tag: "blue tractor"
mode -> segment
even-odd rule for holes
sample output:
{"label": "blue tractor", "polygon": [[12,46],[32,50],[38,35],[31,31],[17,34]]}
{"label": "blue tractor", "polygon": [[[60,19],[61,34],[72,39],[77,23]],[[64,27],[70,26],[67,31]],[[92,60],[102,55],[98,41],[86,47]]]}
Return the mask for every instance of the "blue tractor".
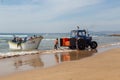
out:
{"label": "blue tractor", "polygon": [[72,49],[76,49],[83,50],[89,47],[89,45],[91,49],[96,49],[98,45],[96,41],[92,41],[92,37],[89,36],[89,34],[87,34],[86,30],[72,30],[70,34],[70,38],[61,38],[60,41],[60,46],[70,47],[68,48]]}

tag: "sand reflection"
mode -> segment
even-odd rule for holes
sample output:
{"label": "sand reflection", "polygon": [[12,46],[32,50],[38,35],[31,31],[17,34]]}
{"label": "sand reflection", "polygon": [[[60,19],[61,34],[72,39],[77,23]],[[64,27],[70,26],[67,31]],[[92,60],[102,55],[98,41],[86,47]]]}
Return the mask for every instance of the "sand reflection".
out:
{"label": "sand reflection", "polygon": [[36,68],[37,67],[42,67],[43,66],[43,62],[41,61],[41,57],[40,59],[38,54],[34,55],[29,55],[25,57],[21,56],[23,57],[18,57],[14,58],[14,66],[19,69],[19,68],[24,66],[25,65],[29,66],[30,67]]}
{"label": "sand reflection", "polygon": [[78,51],[80,50],[76,51],[68,52],[57,54],[55,55],[57,62],[60,63],[66,61],[78,60],[83,58],[91,56],[95,53],[97,52],[97,50],[93,50],[89,51],[90,50]]}
{"label": "sand reflection", "polygon": [[76,51],[66,52],[51,54],[53,53],[47,54],[40,54],[27,56],[27,58],[25,57],[19,57],[15,58],[14,66],[17,68],[19,68],[25,65],[29,66],[30,67],[36,68],[37,67],[48,67],[53,66],[65,61],[79,60],[80,59],[91,56],[95,53],[97,52],[97,50],[93,50],[89,51],[90,50],[78,51],[80,50]]}

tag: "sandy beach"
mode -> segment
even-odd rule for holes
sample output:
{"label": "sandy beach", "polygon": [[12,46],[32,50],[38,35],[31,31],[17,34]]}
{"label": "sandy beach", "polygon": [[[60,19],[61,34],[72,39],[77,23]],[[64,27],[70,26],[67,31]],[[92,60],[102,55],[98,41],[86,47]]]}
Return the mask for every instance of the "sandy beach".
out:
{"label": "sandy beach", "polygon": [[80,60],[71,61],[67,61],[55,66],[47,68],[41,69],[37,69],[26,71],[21,72],[5,76],[1,77],[0,76],[0,80],[119,80],[120,78],[120,49],[118,48],[114,49],[112,49],[96,55],[90,57],[84,58]]}

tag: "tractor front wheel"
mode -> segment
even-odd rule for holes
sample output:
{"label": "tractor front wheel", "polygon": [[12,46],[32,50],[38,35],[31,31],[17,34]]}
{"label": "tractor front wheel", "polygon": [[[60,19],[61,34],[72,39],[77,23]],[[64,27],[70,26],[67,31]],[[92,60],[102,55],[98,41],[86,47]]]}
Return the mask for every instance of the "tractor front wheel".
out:
{"label": "tractor front wheel", "polygon": [[90,47],[93,49],[96,49],[98,45],[97,42],[93,41],[90,43]]}

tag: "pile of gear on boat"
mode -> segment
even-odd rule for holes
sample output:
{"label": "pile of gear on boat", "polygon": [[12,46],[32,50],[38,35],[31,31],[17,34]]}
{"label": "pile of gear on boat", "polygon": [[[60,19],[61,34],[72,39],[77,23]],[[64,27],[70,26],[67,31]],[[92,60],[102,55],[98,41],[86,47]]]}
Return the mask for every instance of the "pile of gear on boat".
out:
{"label": "pile of gear on boat", "polygon": [[12,42],[20,44],[21,43],[23,43],[27,41],[27,40],[31,40],[35,38],[37,38],[37,36],[35,34],[32,38],[32,36],[28,38],[28,37],[23,38],[19,37],[15,37],[14,35],[14,37],[12,41]]}

